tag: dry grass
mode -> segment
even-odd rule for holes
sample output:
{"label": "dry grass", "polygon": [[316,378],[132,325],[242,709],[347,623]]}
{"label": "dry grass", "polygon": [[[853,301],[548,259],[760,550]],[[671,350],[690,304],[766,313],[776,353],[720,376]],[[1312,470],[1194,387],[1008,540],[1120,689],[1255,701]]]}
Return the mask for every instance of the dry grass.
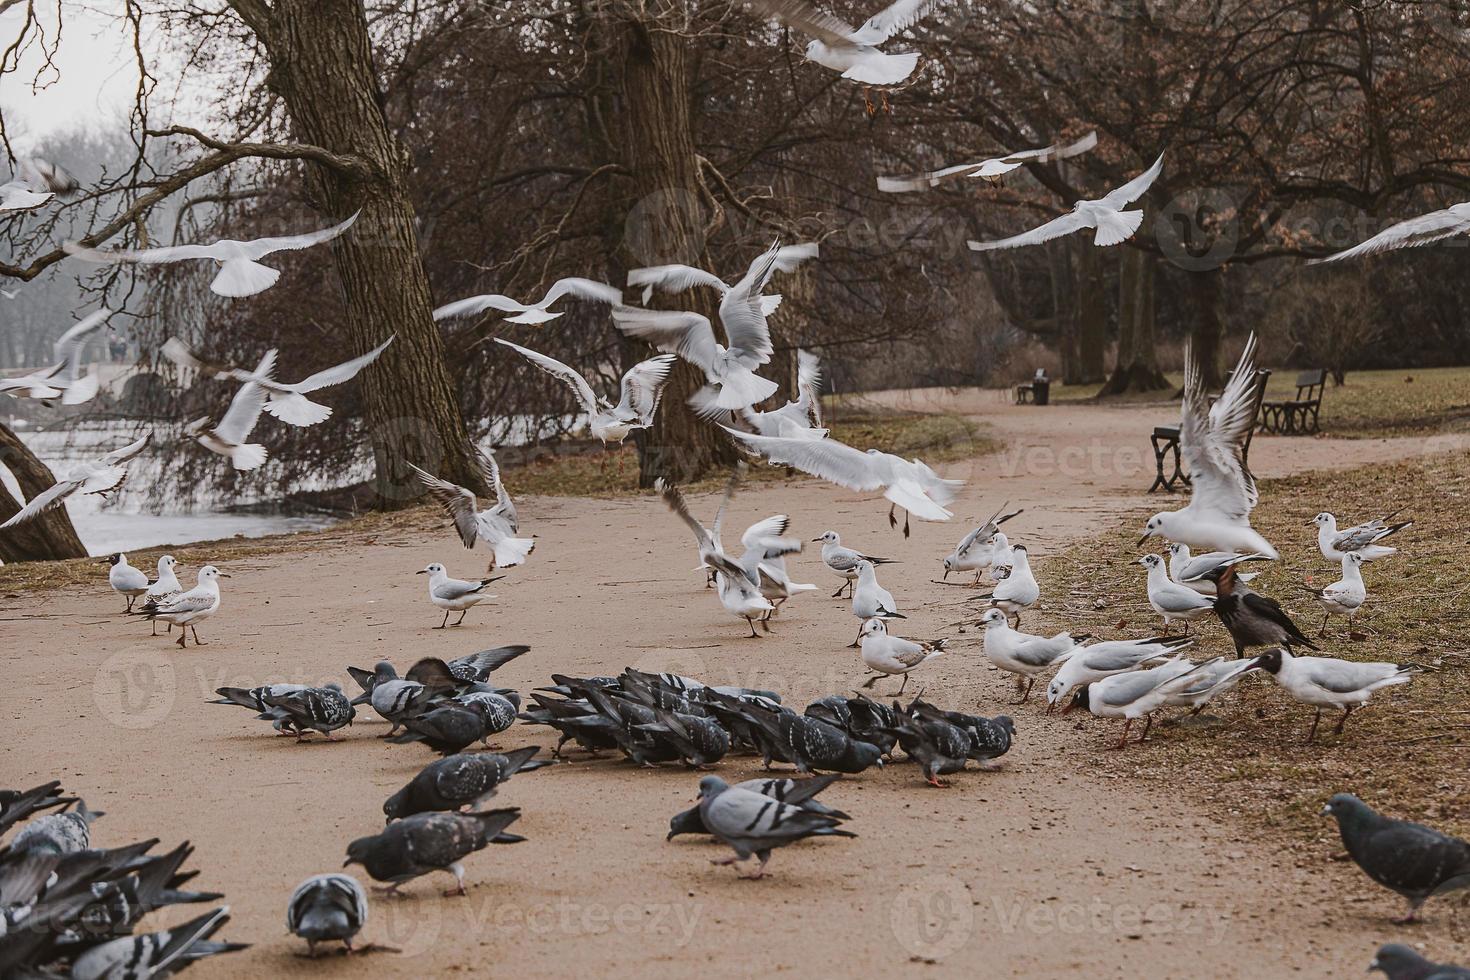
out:
{"label": "dry grass", "polygon": [[[1220,717],[1220,725],[1156,727],[1149,743],[1117,753],[1098,751],[1095,765],[1108,770],[1194,785],[1227,819],[1243,812],[1271,827],[1296,848],[1318,847],[1335,829],[1315,814],[1334,792],[1353,792],[1389,813],[1423,820],[1470,836],[1470,585],[1463,560],[1470,524],[1470,455],[1461,454],[1355,472],[1315,473],[1266,482],[1252,523],[1283,552],[1282,561],[1258,566],[1264,574],[1252,587],[1279,600],[1329,657],[1422,664],[1429,670],[1409,684],[1378,693],[1366,708],[1354,713],[1342,737],[1330,733],[1336,716],[1325,716],[1316,743],[1305,741],[1313,713],[1259,674],[1207,711]],[[1109,638],[1158,632],[1160,620],[1147,605],[1135,538],[1146,514],[1135,522],[1074,548],[1042,569],[1043,595],[1066,597],[1049,603],[1044,615],[1058,627],[1085,629]],[[1350,639],[1342,620],[1335,620],[1326,637],[1315,639],[1321,617],[1315,602],[1298,587],[1305,582],[1322,587],[1341,575],[1316,549],[1315,530],[1302,524],[1325,508],[1354,523],[1399,508],[1416,523],[1394,539],[1402,553],[1364,567],[1369,598],[1359,619],[1360,640]],[[1234,652],[1219,622],[1207,620],[1194,659]],[[1094,720],[1100,749],[1117,731]],[[1179,506],[1160,498],[1159,508]]]}
{"label": "dry grass", "polygon": [[[1320,425],[1326,435],[1361,438],[1434,432],[1470,428],[1470,367],[1350,372],[1343,387],[1327,387],[1323,400]],[[1107,400],[1111,403],[1152,403],[1169,401],[1182,384],[1182,374],[1167,374],[1171,390],[1148,393],[1132,393]],[[1294,397],[1296,371],[1276,370],[1268,385],[1267,400],[1285,400]],[[1052,398],[1059,401],[1078,401],[1094,397],[1097,389],[1091,386],[1052,387]]]}

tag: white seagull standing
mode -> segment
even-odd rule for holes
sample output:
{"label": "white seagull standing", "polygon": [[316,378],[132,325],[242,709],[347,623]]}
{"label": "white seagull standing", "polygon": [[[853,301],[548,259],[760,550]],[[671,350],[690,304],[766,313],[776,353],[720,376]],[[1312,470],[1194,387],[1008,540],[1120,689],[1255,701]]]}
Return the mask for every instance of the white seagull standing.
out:
{"label": "white seagull standing", "polygon": [[[177,577],[176,569],[177,561],[170,555],[162,555],[157,562],[158,575],[156,580],[150,584],[144,595],[145,602],[161,603],[184,591]],[[168,631],[172,631],[172,623],[168,623]],[[156,621],[152,633],[156,636]]]}
{"label": "white seagull standing", "polygon": [[616,306],[622,302],[621,291],[607,283],[580,277],[567,277],[555,281],[540,300],[530,305],[524,304],[502,294],[484,294],[452,302],[433,310],[433,319],[437,321],[448,318],[478,314],[488,309],[516,314],[505,318],[507,322],[536,325],[561,317],[564,312],[550,312],[548,307],[564,297],[572,297]]}
{"label": "white seagull standing", "polygon": [[1355,617],[1367,598],[1366,589],[1361,573],[1361,566],[1366,559],[1358,552],[1344,554],[1341,559],[1342,578],[1320,590],[1302,586],[1317,599],[1324,610],[1323,624],[1319,635],[1325,634],[1328,621],[1331,615],[1342,615],[1348,618],[1350,630]]}
{"label": "white seagull standing", "polygon": [[1333,731],[1340,735],[1351,712],[1367,703],[1373,693],[1382,688],[1408,683],[1420,669],[1417,665],[1380,662],[1358,662],[1326,657],[1297,657],[1284,648],[1276,648],[1254,659],[1255,664],[1273,677],[1277,684],[1298,700],[1316,709],[1307,741],[1314,741],[1323,707],[1341,708],[1344,712]]}
{"label": "white seagull standing", "polygon": [[1331,255],[1310,260],[1308,265],[1341,260],[1401,248],[1420,246],[1470,232],[1470,201],[1397,223],[1356,246]]}
{"label": "white seagull standing", "polygon": [[1000,525],[1024,512],[1024,509],[1004,514],[1005,503],[997,512],[961,539],[949,556],[943,559],[944,571],[943,580],[952,572],[975,571],[974,584],[978,585],[983,572],[995,565],[1005,565],[1009,559],[1010,548],[1008,538],[998,530]]}
{"label": "white seagull standing", "polygon": [[1039,585],[1029,564],[1029,555],[1025,546],[1016,545],[1011,548],[1009,563],[1005,565],[1006,573],[997,583],[991,593],[968,597],[966,601],[978,599],[988,600],[990,605],[1014,617],[1015,626],[1019,628],[1021,612],[1035,604],[1040,598]]}
{"label": "white seagull standing", "polygon": [[1088,228],[1095,229],[1094,246],[1115,246],[1131,238],[1141,224],[1145,213],[1141,210],[1122,210],[1129,204],[1139,199],[1155,181],[1162,169],[1163,153],[1152,166],[1142,174],[1101,198],[1076,202],[1071,211],[1029,231],[1004,239],[984,242],[972,241],[967,242],[970,249],[980,251],[1036,245]]}
{"label": "white seagull standing", "polygon": [[280,271],[261,264],[260,260],[278,251],[305,249],[337,238],[353,225],[360,212],[356,212],[344,221],[328,228],[295,236],[270,237],[247,241],[222,239],[208,245],[196,244],[144,249],[104,251],[69,242],[62,245],[66,252],[85,261],[103,264],[122,263],[157,264],[188,260],[212,260],[220,266],[219,271],[208,287],[216,294],[236,298],[258,294],[274,285],[280,277]]}
{"label": "white seagull standing", "polygon": [[721,426],[733,437],[747,445],[774,465],[789,465],[839,486],[859,492],[883,489],[885,498],[893,502],[889,514],[890,526],[897,526],[894,507],[905,508],[904,536],[909,536],[909,515],[932,521],[947,521],[953,514],[946,508],[964,481],[943,478],[918,459],[909,460],[874,449],[864,452],[831,438],[820,439],[760,436]]}
{"label": "white seagull standing", "polygon": [[1320,551],[1329,561],[1338,562],[1348,553],[1357,553],[1368,563],[1395,554],[1396,548],[1379,544],[1384,539],[1411,525],[1413,521],[1390,522],[1394,515],[1369,521],[1339,532],[1335,516],[1327,511],[1318,514],[1308,525],[1316,524],[1318,530],[1317,539]]}
{"label": "white seagull standing", "polygon": [[1223,393],[1212,405],[1195,360],[1186,346],[1184,391],[1180,435],[1180,452],[1187,464],[1192,483],[1190,503],[1180,511],[1158,513],[1149,519],[1139,544],[1156,535],[1197,548],[1258,554],[1274,560],[1279,557],[1277,550],[1249,525],[1249,515],[1259,499],[1255,479],[1245,464],[1244,445],[1255,424],[1259,392],[1255,361],[1256,339],[1252,333]]}
{"label": "white seagull standing", "polygon": [[[734,288],[712,273],[680,263],[629,270],[626,284],[631,288],[642,286],[641,302],[646,306],[655,290],[673,295],[695,287],[708,287],[717,291],[722,298]],[[793,271],[804,262],[819,256],[819,246],[816,242],[777,247],[772,272],[787,273]],[[783,298],[779,294],[760,296],[761,312],[768,317],[777,310]],[[752,261],[751,268],[766,259],[763,253]]]}
{"label": "white seagull standing", "polygon": [[76,178],[59,166],[38,158],[32,158],[21,162],[11,179],[0,186],[0,212],[28,210],[44,205],[55,195],[67,196],[75,192],[80,186]]}
{"label": "white seagull standing", "polygon": [[273,379],[269,370],[249,371],[236,367],[205,361],[183,342],[172,337],[163,344],[162,353],[176,364],[211,374],[217,379],[229,379],[256,384],[265,391],[267,398],[262,410],[281,421],[294,426],[308,426],[318,424],[331,416],[333,409],[307,399],[305,394],[347,382],[376,360],[395,338],[391,336],[387,341],[361,356],[315,373],[294,384],[286,384]]}
{"label": "white seagull standing", "polygon": [[111,314],[109,310],[103,309],[90,314],[70,327],[53,345],[54,365],[24,376],[0,380],[0,391],[16,397],[26,397],[45,401],[59,397],[64,405],[81,404],[91,400],[99,391],[100,379],[96,374],[83,375],[81,358],[87,337],[104,324]]}
{"label": "white seagull standing", "polygon": [[712,398],[707,392],[699,397],[699,404],[708,404],[718,409],[736,411],[763,401],[779,389],[775,383],[754,374],[754,369],[769,362],[774,350],[760,296],[774,269],[775,257],[780,247],[774,246],[753,263],[746,275],[724,295],[719,306],[719,315],[729,346],[717,343],[710,321],[699,313],[642,309],[616,305],[611,312],[615,326],[624,334],[644,340],[665,353],[672,353],[704,372],[710,385],[719,390]]}
{"label": "white seagull standing", "polygon": [[407,464],[452,520],[465,548],[470,549],[482,538],[493,553],[490,569],[520,565],[535,548],[535,539],[514,537],[518,530],[518,517],[513,503],[503,485],[494,455],[475,448],[474,452],[484,481],[496,494],[497,504],[480,511],[476,495],[468,489],[435,476],[411,463]]}
{"label": "white seagull standing", "polygon": [[636,364],[624,374],[621,383],[621,397],[616,406],[606,399],[596,395],[583,375],[566,364],[548,356],[502,339],[496,339],[498,343],[518,352],[539,368],[568,386],[574,393],[581,409],[588,417],[588,427],[592,435],[603,443],[621,443],[635,429],[652,426],[662,391],[669,378],[675,355],[663,354]]}
{"label": "white seagull standing", "polygon": [[880,192],[899,193],[925,190],[937,186],[946,179],[957,176],[977,177],[992,183],[999,183],[1005,175],[1028,162],[1042,163],[1076,156],[1095,148],[1098,134],[1094,131],[1070,144],[1055,143],[1045,147],[1020,151],[989,159],[946,167],[939,170],[908,175],[877,178],[877,188]]}
{"label": "white seagull standing", "polygon": [[107,564],[111,566],[109,573],[109,584],[113,590],[127,597],[127,607],[125,612],[131,612],[137,598],[145,594],[149,585],[146,573],[129,564],[125,553],[115,553],[99,561],[98,564]]}
{"label": "white seagull standing", "polygon": [[1169,578],[1164,561],[1158,554],[1148,554],[1137,560],[1147,569],[1146,591],[1150,605],[1164,620],[1165,634],[1169,632],[1172,621],[1176,619],[1185,623],[1185,633],[1188,634],[1188,622],[1208,615],[1214,611],[1214,599],[1186,585],[1178,584]]}
{"label": "white seagull standing", "polygon": [[1125,722],[1117,749],[1124,749],[1132,722],[1140,717],[1146,718],[1146,728],[1137,741],[1145,741],[1151,729],[1153,713],[1167,704],[1170,698],[1189,687],[1200,674],[1216,667],[1225,658],[1217,657],[1198,665],[1185,660],[1170,661],[1154,669],[1126,672],[1108,677],[1081,688],[1071,704],[1063,709],[1064,714],[1074,706],[1088,709],[1095,717],[1124,718]]}
{"label": "white seagull standing", "polygon": [[906,687],[908,674],[923,664],[944,654],[945,640],[914,641],[891,635],[884,618],[876,617],[865,621],[860,632],[861,658],[866,666],[877,673],[861,686],[869,690],[883,676],[902,675],[903,681],[896,695],[901,695]]}
{"label": "white seagull standing", "polygon": [[831,596],[835,598],[840,597],[844,589],[851,590],[859,575],[858,568],[859,563],[865,561],[875,566],[894,562],[894,560],[870,556],[842,545],[839,533],[828,529],[812,541],[822,543],[821,556],[823,561],[831,570],[845,579],[845,583]]}
{"label": "white seagull standing", "polygon": [[221,601],[221,595],[218,579],[230,577],[212,565],[207,565],[199,570],[196,588],[146,603],[134,614],[146,616],[150,621],[162,620],[181,627],[181,634],[176,642],[181,648],[186,646],[186,632],[192,630],[196,646],[203,645],[197,634],[197,623],[209,618],[218,611]]}
{"label": "white seagull standing", "polygon": [[[864,623],[873,618],[908,618],[899,612],[896,602],[892,594],[878,583],[873,563],[863,559],[857,564],[858,578],[852,592],[851,607],[854,615]],[[862,625],[858,637],[849,647],[857,647],[862,636]]]}
{"label": "white seagull standing", "polygon": [[806,0],[750,0],[755,6],[812,37],[805,51],[806,59],[838,72],[844,77],[868,85],[891,86],[905,81],[916,68],[919,57],[917,51],[890,55],[879,50],[879,46],[921,19],[932,5],[932,0],[898,0],[867,20],[861,28],[855,28],[839,18],[818,9]]}
{"label": "white seagull standing", "polygon": [[1088,634],[1072,634],[1064,631],[1050,637],[1019,632],[1010,626],[1005,612],[998,608],[990,608],[982,615],[981,622],[985,625],[984,654],[998,669],[1015,675],[1018,693],[1025,685],[1019,704],[1028,699],[1038,675],[1053,667],[1063,663],[1079,650],[1079,642],[1088,638]]}
{"label": "white seagull standing", "polygon": [[[445,610],[441,626],[432,629],[444,629],[447,625],[459,626],[463,621],[468,609],[480,602],[498,598],[484,591],[487,586],[503,577],[498,576],[470,581],[451,578],[442,564],[432,563],[415,573],[429,575],[428,593],[430,601],[436,606]],[[455,624],[448,624],[447,620],[451,611],[457,611],[461,614]]]}
{"label": "white seagull standing", "polygon": [[92,462],[80,464],[72,469],[65,478],[34,497],[16,514],[0,526],[1,530],[26,522],[49,510],[62,505],[67,498],[77,492],[100,495],[106,500],[106,495],[120,488],[127,479],[127,463],[140,454],[151,440],[151,432],[141,438]]}
{"label": "white seagull standing", "polygon": [[[184,431],[209,450],[230,460],[235,469],[245,471],[256,469],[263,465],[267,458],[268,452],[262,445],[246,442],[257,424],[267,399],[267,391],[254,381],[247,381],[237,391],[219,424],[212,426],[210,417],[201,417],[185,426]],[[273,371],[276,358],[276,350],[269,350],[252,374],[258,377],[269,377]]]}

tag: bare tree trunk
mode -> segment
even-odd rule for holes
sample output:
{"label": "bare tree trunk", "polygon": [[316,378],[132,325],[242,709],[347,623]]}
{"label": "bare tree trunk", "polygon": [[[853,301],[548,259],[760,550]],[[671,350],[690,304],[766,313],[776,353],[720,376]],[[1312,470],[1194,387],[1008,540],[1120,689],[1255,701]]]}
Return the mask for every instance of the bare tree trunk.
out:
{"label": "bare tree trunk", "polygon": [[[87,552],[79,538],[63,505],[15,527],[0,532],[0,561],[7,563],[87,557]],[[0,424],[0,461],[13,475],[21,491],[27,499],[50,488],[56,481],[52,471],[34,455],[8,427]],[[22,506],[0,485],[0,524],[15,515]]]}
{"label": "bare tree trunk", "polygon": [[1140,250],[1126,247],[1122,252],[1122,263],[1120,271],[1119,334],[1118,356],[1114,371],[1099,393],[1103,395],[1115,395],[1130,391],[1164,390],[1170,386],[1158,366],[1155,336],[1155,302],[1154,291],[1156,272],[1153,258]]}
{"label": "bare tree trunk", "polygon": [[374,175],[360,180],[332,168],[308,165],[311,187],[323,210],[337,218],[362,211],[352,233],[336,240],[332,246],[348,309],[344,328],[353,353],[362,353],[396,334],[396,340],[362,379],[376,466],[375,489],[382,508],[402,506],[421,492],[402,463],[405,459],[477,491],[485,490],[469,449],[469,436],[445,359],[441,333],[432,319],[430,289],[422,261],[408,185],[409,154],[391,132],[381,109],[363,0],[276,0],[267,8],[257,0],[231,0],[264,46],[271,64],[268,83],[283,99],[298,137],[335,152],[367,160]]}
{"label": "bare tree trunk", "polygon": [[[632,176],[637,201],[630,213],[624,245],[631,252],[630,265],[641,265],[678,262],[708,268],[700,192],[699,162],[690,121],[691,71],[687,58],[688,43],[676,32],[658,29],[654,23],[634,19],[627,23],[623,68],[623,126],[625,163]],[[648,487],[659,477],[686,483],[737,459],[736,450],[720,430],[696,416],[688,407],[687,398],[704,383],[703,374],[681,360],[673,370],[656,422],[640,445],[640,485]],[[680,297],[680,307],[705,315],[719,332],[718,308],[708,289]]]}
{"label": "bare tree trunk", "polygon": [[1095,384],[1103,381],[1105,376],[1104,361],[1107,331],[1107,319],[1105,281],[1102,259],[1098,249],[1078,235],[1069,240],[1077,253],[1073,265],[1076,272],[1073,290],[1074,300],[1071,331],[1075,339],[1075,380],[1068,380],[1068,384]]}
{"label": "bare tree trunk", "polygon": [[1208,389],[1218,390],[1223,387],[1221,364],[1224,325],[1221,273],[1217,268],[1203,271],[1186,273],[1185,284],[1193,311],[1193,328],[1191,334],[1190,352]]}

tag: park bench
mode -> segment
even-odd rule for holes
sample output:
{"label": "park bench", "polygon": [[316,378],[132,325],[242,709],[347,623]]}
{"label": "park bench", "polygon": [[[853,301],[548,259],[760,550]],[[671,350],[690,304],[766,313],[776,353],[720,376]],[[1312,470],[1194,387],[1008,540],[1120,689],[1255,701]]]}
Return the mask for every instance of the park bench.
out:
{"label": "park bench", "polygon": [[1260,427],[1267,432],[1284,435],[1314,434],[1319,431],[1319,416],[1327,372],[1323,368],[1301,372],[1296,379],[1296,396],[1291,400],[1264,402],[1261,406],[1261,416]]}
{"label": "park bench", "polygon": [[[1160,488],[1172,492],[1179,483],[1187,486],[1191,483],[1188,474],[1183,471],[1179,444],[1180,426],[1156,426],[1150,437],[1156,459],[1156,476],[1148,492],[1152,493]],[[1261,418],[1264,406],[1263,399],[1267,383],[1272,371],[1264,369],[1256,371],[1257,383],[1256,393],[1257,403],[1257,419]],[[1248,454],[1256,425],[1247,434],[1242,451],[1242,458],[1248,472]],[[1166,462],[1172,454],[1172,465],[1166,474]],[[1210,400],[1212,405],[1218,396],[1212,396]]]}
{"label": "park bench", "polygon": [[1014,387],[1014,400],[1016,404],[1032,403],[1038,405],[1046,405],[1049,401],[1049,394],[1050,380],[1043,369],[1038,368],[1031,382],[1018,384]]}

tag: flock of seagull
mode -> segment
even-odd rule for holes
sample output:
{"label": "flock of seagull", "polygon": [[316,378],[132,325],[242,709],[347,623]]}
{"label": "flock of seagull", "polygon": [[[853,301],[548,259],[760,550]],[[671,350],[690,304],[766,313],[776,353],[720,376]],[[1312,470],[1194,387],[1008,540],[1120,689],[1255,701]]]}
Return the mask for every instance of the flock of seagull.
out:
{"label": "flock of seagull", "polygon": [[[752,523],[727,552],[721,526],[747,470],[739,465],[708,527],[694,516],[680,487],[660,482],[660,498],[693,533],[700,575],[723,609],[761,639],[793,598],[821,587],[794,580],[790,561],[812,542],[850,604],[861,663],[872,674],[855,693],[826,695],[795,711],[778,692],[709,685],[688,676],[637,672],[582,678],[559,674],[527,696],[494,683],[493,672],[529,651],[519,644],[452,659],[422,658],[401,676],[392,663],[346,668],[358,694],[339,684],[219,688],[215,703],[248,708],[280,737],[333,739],[366,705],[392,725],[385,738],[439,754],[382,805],[385,827],[345,843],[345,857],[390,893],[426,874],[445,871],[466,894],[465,858],[490,846],[520,843],[518,807],[482,808],[513,775],[556,764],[569,741],[591,756],[610,751],[637,765],[712,768],[731,754],[748,753],[796,772],[730,784],[714,773],[700,778],[698,806],[671,816],[667,836],[709,836],[733,852],[714,864],[757,861],[749,877],[763,877],[773,850],[812,837],[852,837],[849,815],[816,799],[836,780],[905,759],[935,788],[972,761],[991,769],[1013,744],[1015,721],[942,708],[920,695],[902,703],[910,675],[949,653],[955,638],[903,638],[901,602],[878,579],[893,561],[850,546],[831,528],[807,542],[781,513]],[[1250,585],[1280,553],[1249,521],[1259,495],[1243,454],[1260,395],[1253,336],[1223,392],[1213,399],[1187,356],[1179,447],[1192,479],[1188,506],[1149,517],[1139,543],[1167,541],[1166,554],[1145,554],[1143,592],[1162,622],[1162,634],[1101,640],[1073,630],[1042,636],[1021,631],[1022,618],[1043,599],[1026,547],[1001,529],[1021,512],[1001,509],[966,533],[942,562],[943,576],[967,575],[987,661],[1015,678],[1019,705],[1043,679],[1048,707],[1122,720],[1120,750],[1141,718],[1147,739],[1157,712],[1172,707],[1196,715],[1258,671],[1315,712],[1308,740],[1315,739],[1323,710],[1342,711],[1335,731],[1377,691],[1410,682],[1419,667],[1324,657],[1278,601]],[[961,485],[919,460],[843,444],[822,424],[820,360],[802,350],[794,399],[762,409],[781,387],[758,373],[776,354],[767,321],[782,304],[770,282],[819,257],[816,243],[774,243],[732,279],[682,264],[632,270],[626,280],[644,305],[628,304],[619,288],[580,276],[557,280],[533,303],[494,293],[449,302],[433,311],[436,322],[497,312],[512,324],[535,326],[563,316],[563,300],[609,305],[614,328],[658,351],[622,374],[615,402],[573,366],[502,337],[496,342],[566,386],[591,435],[608,446],[653,425],[675,363],[691,364],[706,380],[688,407],[724,432],[747,456],[889,500],[888,523],[950,520]],[[190,844],[150,856],[155,840],[102,849],[91,842],[96,813],[52,782],[27,790],[0,790],[0,834],[21,827],[0,852],[0,975],[94,978],[167,976],[203,958],[244,948],[212,938],[230,919],[225,905],[164,931],[133,934],[144,913],[173,904],[215,902],[221,895],[185,890]],[[180,424],[182,433],[244,472],[266,465],[270,451],[253,437],[263,413],[288,426],[318,425],[332,414],[312,393],[353,380],[394,342],[390,335],[377,348],[293,383],[279,380],[274,349],[249,367],[211,361],[174,337],[160,350],[182,373],[236,385],[224,412]],[[473,450],[489,499],[404,460],[450,519],[460,544],[489,553],[486,576],[456,579],[440,561],[419,569],[444,630],[460,625],[500,574],[528,561],[535,550],[490,449]],[[1410,920],[1429,897],[1470,884],[1470,843],[1378,813],[1346,793],[1327,802],[1349,854],[1371,878],[1407,899]],[[801,0],[751,0],[754,5],[812,36],[806,58],[880,92],[909,80],[919,56],[880,49],[930,9],[927,0],[898,0],[857,29]],[[281,272],[261,262],[275,252],[311,248],[352,232],[356,213],[334,226],[295,236],[109,251],[66,243],[66,252],[88,263],[215,262],[214,293],[245,298],[275,286]],[[120,553],[107,557],[109,583],[133,615],[175,629],[179,647],[221,608],[220,568],[205,564],[187,590],[167,554],[152,578]],[[1321,590],[1302,585],[1325,618],[1346,617],[1350,631],[1368,598],[1362,566],[1396,554],[1388,539],[1411,524],[1392,515],[1343,529],[1325,512],[1314,518],[1319,552],[1342,576]],[[350,952],[369,915],[368,892],[355,877],[336,871],[309,876],[287,899],[286,925],[311,954],[334,940]],[[1135,235],[1145,216],[1139,202],[1163,170],[1164,153],[1134,179],[1027,232],[969,246],[978,251],[1034,245],[1091,228],[1096,246],[1118,245]],[[8,396],[79,406],[97,395],[100,380],[83,367],[84,344],[111,314],[102,309],[75,323],[55,342],[53,365],[0,381]],[[81,494],[110,495],[126,483],[129,464],[153,444],[153,433],[73,469],[0,526],[0,534]],[[919,192],[956,176],[998,181],[1016,168],[1087,154],[1098,142],[1094,134],[919,174],[878,178],[882,192]],[[1429,242],[1470,230],[1470,204],[1405,221],[1323,262]],[[32,210],[79,187],[60,167],[33,159],[0,188],[0,212]],[[472,752],[520,722],[558,733],[553,759],[537,759],[538,748]],[[1372,964],[1392,977],[1465,976],[1391,943]],[[682,294],[695,288],[715,291],[721,330],[697,312],[646,308],[654,293]],[[1211,618],[1229,635],[1236,657],[1186,658]],[[890,698],[864,694],[886,677],[900,680]]]}

